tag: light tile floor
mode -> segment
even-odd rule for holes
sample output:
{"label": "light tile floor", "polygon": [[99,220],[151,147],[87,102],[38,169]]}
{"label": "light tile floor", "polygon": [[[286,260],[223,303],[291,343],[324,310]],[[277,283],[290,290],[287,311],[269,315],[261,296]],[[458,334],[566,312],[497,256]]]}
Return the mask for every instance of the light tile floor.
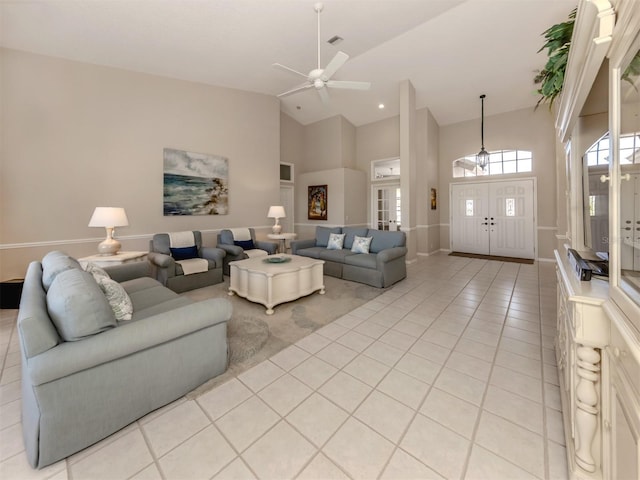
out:
{"label": "light tile floor", "polygon": [[528,479],[559,479],[567,477],[566,460],[557,373],[553,348],[555,329],[555,276],[553,263],[526,265],[451,257],[439,253],[410,264],[408,278],[376,298],[244,373],[191,401],[183,398],[143,418],[88,449],[41,470],[32,470],[25,461],[20,428],[20,358],[15,323],[16,310],[0,310],[0,360],[3,366],[0,381],[0,477],[8,479],[310,479],[399,479],[403,478]]}

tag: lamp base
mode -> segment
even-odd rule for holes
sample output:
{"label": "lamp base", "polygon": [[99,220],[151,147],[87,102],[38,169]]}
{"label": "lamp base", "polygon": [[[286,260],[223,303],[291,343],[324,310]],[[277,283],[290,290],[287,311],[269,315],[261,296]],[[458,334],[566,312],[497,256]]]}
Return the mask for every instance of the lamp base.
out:
{"label": "lamp base", "polygon": [[282,230],[282,226],[278,224],[276,224],[272,226],[272,233],[275,234],[280,234],[280,233]]}
{"label": "lamp base", "polygon": [[121,243],[113,238],[107,238],[98,245],[98,253],[104,256],[109,256],[117,254],[121,247]]}

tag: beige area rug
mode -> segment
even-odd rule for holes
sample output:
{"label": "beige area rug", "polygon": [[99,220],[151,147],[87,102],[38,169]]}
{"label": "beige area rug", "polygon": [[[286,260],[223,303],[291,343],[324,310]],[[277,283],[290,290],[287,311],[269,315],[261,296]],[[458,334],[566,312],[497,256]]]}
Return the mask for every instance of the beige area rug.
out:
{"label": "beige area rug", "polygon": [[251,302],[236,295],[228,296],[229,277],[222,283],[188,292],[182,294],[196,301],[222,297],[229,299],[233,306],[233,314],[227,330],[230,353],[230,363],[226,372],[204,384],[188,394],[186,398],[195,398],[266,359],[318,329],[380,295],[391,288],[381,289],[324,275],[325,295],[315,293],[297,300],[276,306],[274,315],[265,315],[266,309],[263,305]]}

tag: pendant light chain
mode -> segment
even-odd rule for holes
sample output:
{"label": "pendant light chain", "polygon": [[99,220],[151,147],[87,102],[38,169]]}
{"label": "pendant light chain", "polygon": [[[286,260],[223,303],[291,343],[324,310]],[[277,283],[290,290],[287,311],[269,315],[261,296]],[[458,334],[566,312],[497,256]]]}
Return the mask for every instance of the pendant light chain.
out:
{"label": "pendant light chain", "polygon": [[481,148],[480,152],[476,156],[476,162],[483,172],[484,172],[489,160],[489,153],[485,150],[484,145],[484,99],[487,95],[483,94],[480,96],[481,102]]}

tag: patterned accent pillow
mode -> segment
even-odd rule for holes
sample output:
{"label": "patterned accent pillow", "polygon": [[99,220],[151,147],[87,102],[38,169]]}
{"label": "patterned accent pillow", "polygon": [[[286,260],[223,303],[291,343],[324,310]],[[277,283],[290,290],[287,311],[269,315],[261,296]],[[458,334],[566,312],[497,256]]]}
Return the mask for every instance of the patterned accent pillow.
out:
{"label": "patterned accent pillow", "polygon": [[99,277],[110,278],[108,274],[104,269],[97,265],[91,262],[88,262],[84,268],[85,272],[91,273],[95,280],[96,280],[97,282]]}
{"label": "patterned accent pillow", "polygon": [[371,242],[373,237],[365,237],[355,236],[351,250],[351,252],[368,254]]}
{"label": "patterned accent pillow", "polygon": [[344,242],[345,234],[341,234],[331,233],[329,237],[328,243],[326,248],[330,250],[341,250],[343,247]]}
{"label": "patterned accent pillow", "polygon": [[125,290],[120,284],[108,277],[99,277],[97,280],[98,284],[105,295],[114,313],[116,320],[121,321],[132,320],[133,307],[132,302]]}

